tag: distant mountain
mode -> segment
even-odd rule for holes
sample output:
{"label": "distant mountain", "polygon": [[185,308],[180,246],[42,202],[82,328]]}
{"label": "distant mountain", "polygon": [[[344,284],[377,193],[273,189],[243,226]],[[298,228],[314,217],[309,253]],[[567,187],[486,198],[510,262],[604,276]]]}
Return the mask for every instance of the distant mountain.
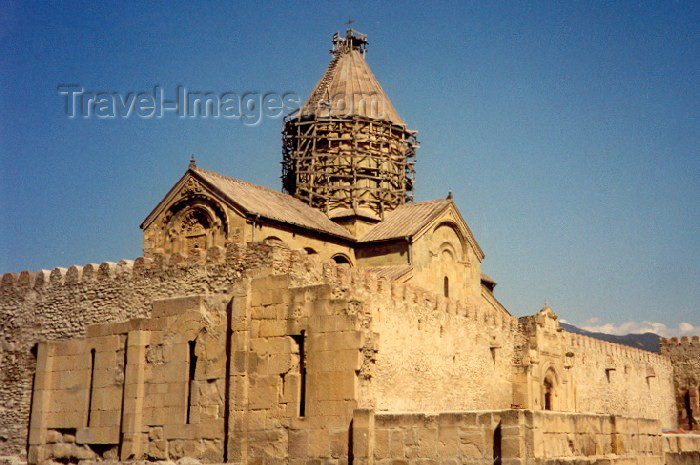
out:
{"label": "distant mountain", "polygon": [[660,336],[654,333],[634,334],[629,334],[621,336],[587,331],[566,323],[560,323],[560,326],[567,331],[578,334],[609,342],[616,343],[657,353],[660,351]]}

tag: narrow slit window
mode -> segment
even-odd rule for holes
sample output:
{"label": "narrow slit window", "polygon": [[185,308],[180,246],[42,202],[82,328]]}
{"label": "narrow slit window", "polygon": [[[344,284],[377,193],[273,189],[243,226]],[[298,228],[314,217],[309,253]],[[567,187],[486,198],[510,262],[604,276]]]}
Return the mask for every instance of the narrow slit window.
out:
{"label": "narrow slit window", "polygon": [[443,288],[444,296],[448,298],[449,298],[449,279],[446,275],[443,280]]}
{"label": "narrow slit window", "polygon": [[195,386],[194,385],[196,370],[197,357],[195,352],[196,346],[196,341],[188,341],[188,347],[189,351],[188,356],[188,372],[187,395],[187,401],[186,424],[190,424],[191,420],[191,410],[192,392]]}
{"label": "narrow slit window", "polygon": [[93,391],[95,372],[95,359],[96,351],[93,347],[90,352],[90,369],[88,393],[87,415],[86,422],[86,427],[90,427],[90,420],[91,416],[93,395]]}
{"label": "narrow slit window", "polygon": [[299,400],[298,407],[298,417],[305,417],[306,391],[306,365],[305,342],[305,331],[302,330],[300,335],[296,335],[292,336],[293,340],[296,342],[299,356],[299,362],[298,366],[300,378]]}

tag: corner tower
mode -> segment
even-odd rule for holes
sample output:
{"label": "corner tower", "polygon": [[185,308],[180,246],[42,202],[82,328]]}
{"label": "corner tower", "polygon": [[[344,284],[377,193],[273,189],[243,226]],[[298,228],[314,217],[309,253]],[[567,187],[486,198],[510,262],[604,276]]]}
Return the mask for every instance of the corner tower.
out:
{"label": "corner tower", "polygon": [[337,33],[333,37],[332,59],[326,71],[301,109],[286,117],[283,134],[283,187],[286,192],[327,214],[329,218],[354,230],[355,223],[372,223],[382,220],[385,214],[412,199],[417,132],[408,129],[396,111],[366,62],[367,36],[349,29],[344,37]]}

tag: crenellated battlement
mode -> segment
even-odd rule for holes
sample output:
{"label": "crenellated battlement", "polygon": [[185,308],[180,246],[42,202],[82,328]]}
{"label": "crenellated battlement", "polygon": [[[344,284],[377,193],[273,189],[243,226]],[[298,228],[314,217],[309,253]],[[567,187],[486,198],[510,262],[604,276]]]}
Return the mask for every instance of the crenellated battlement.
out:
{"label": "crenellated battlement", "polygon": [[588,336],[569,332],[564,330],[567,339],[567,343],[573,348],[578,348],[587,351],[592,351],[618,359],[624,359],[633,360],[641,362],[653,363],[670,366],[671,362],[669,358],[660,354],[624,345],[601,340]]}
{"label": "crenellated battlement", "polygon": [[0,285],[1,294],[20,298],[31,292],[46,293],[64,288],[98,284],[102,288],[107,287],[110,282],[121,283],[146,278],[157,278],[172,279],[175,274],[184,273],[207,275],[215,271],[236,278],[247,270],[263,267],[270,267],[274,274],[289,274],[292,287],[319,284],[328,284],[337,288],[336,292],[348,298],[372,296],[384,296],[397,302],[429,308],[437,315],[447,314],[465,318],[489,327],[512,331],[517,330],[517,319],[495,308],[470,304],[445,297],[415,285],[394,283],[370,270],[321,260],[317,255],[308,255],[281,245],[255,242],[244,244],[231,243],[226,247],[211,247],[204,253],[197,253],[186,256],[178,253],[170,255],[157,255],[152,258],[140,257],[133,260],[121,260],[117,262],[90,263],[33,272],[4,273]]}
{"label": "crenellated battlement", "polygon": [[661,338],[660,342],[662,346],[688,346],[700,348],[700,336],[694,336],[690,337],[686,336],[681,337]]}
{"label": "crenellated battlement", "polygon": [[389,282],[386,278],[377,276],[374,272],[358,268],[351,268],[346,265],[337,265],[331,262],[324,264],[329,270],[323,274],[328,278],[327,282],[345,290],[349,299],[354,296],[361,297],[369,294],[375,298],[380,297],[390,298],[397,305],[415,306],[428,309],[435,315],[449,315],[466,319],[483,324],[484,328],[499,328],[506,331],[517,331],[517,319],[497,309],[482,305],[476,305],[448,298],[415,285],[404,283]]}
{"label": "crenellated battlement", "polygon": [[33,290],[38,292],[60,287],[99,282],[122,281],[147,276],[151,277],[159,275],[168,276],[173,272],[194,268],[204,270],[225,265],[227,269],[239,270],[246,268],[269,265],[284,258],[284,253],[280,254],[282,247],[261,243],[236,244],[232,243],[225,247],[213,247],[204,252],[196,253],[186,256],[178,253],[170,255],[157,255],[152,258],[139,257],[133,260],[123,260],[116,262],[89,263],[84,265],[73,265],[67,268],[58,266],[52,270],[24,271],[17,273],[4,273],[0,282],[0,289],[3,293],[8,292],[21,293]]}

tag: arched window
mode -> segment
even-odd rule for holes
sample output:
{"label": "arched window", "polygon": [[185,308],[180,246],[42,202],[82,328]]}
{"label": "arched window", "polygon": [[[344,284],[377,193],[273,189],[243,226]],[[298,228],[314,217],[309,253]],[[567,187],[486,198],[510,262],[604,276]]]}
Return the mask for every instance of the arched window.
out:
{"label": "arched window", "polygon": [[282,246],[280,245],[285,245],[285,242],[279,238],[275,236],[268,236],[262,241],[265,243],[269,245],[277,245]]}
{"label": "arched window", "polygon": [[352,265],[350,258],[343,254],[337,254],[330,258],[338,264],[348,264]]}
{"label": "arched window", "polygon": [[310,247],[306,247],[303,249],[307,255],[317,255],[318,253],[317,251]]}
{"label": "arched window", "polygon": [[448,298],[449,298],[449,279],[446,275],[443,280],[443,288],[444,296]]}

